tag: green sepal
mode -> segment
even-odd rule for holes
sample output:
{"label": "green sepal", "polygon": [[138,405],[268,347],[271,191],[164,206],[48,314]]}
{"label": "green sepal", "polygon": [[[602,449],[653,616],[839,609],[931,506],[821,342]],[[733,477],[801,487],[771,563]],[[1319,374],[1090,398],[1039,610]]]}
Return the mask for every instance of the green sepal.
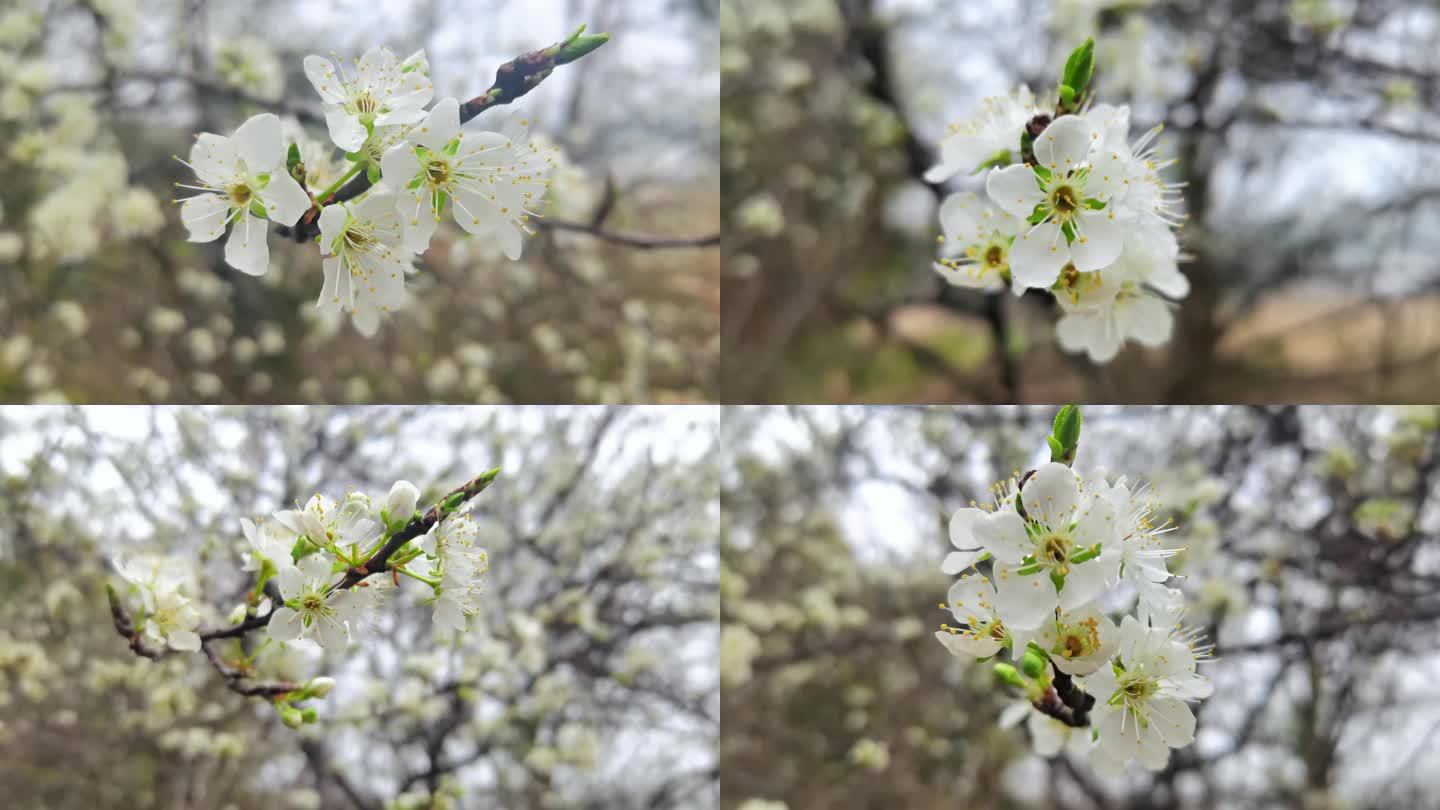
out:
{"label": "green sepal", "polygon": [[360,152],[345,152],[344,155],[345,160],[349,162],[359,162],[365,158],[364,151]]}
{"label": "green sepal", "polygon": [[1071,564],[1078,564],[1083,563],[1100,556],[1102,544],[1098,543],[1093,546],[1083,550],[1069,559]]}
{"label": "green sepal", "polygon": [[1091,210],[1104,210],[1107,206],[1107,202],[1094,198],[1086,198],[1082,203],[1085,207]]}
{"label": "green sepal", "polygon": [[1065,583],[1065,575],[1058,572],[1058,570],[1052,569],[1050,574],[1050,578],[1055,587],[1057,592],[1062,591]]}
{"label": "green sepal", "polygon": [[379,182],[381,178],[381,172],[380,167],[371,162],[366,169],[366,176],[368,181],[373,185]]}
{"label": "green sepal", "polygon": [[1042,204],[1037,204],[1031,215],[1026,219],[1027,223],[1034,225],[1039,224],[1047,219],[1049,215],[1049,210]]}
{"label": "green sepal", "polygon": [[264,219],[268,218],[268,214],[263,204],[257,200],[252,200],[249,207],[250,213],[254,216]]}
{"label": "green sepal", "polygon": [[407,184],[406,188],[409,190],[413,190],[419,188],[424,183],[425,179],[422,175],[417,175]]}
{"label": "green sepal", "polygon": [[460,138],[455,138],[450,141],[443,147],[442,151],[446,154],[453,157],[458,154],[458,152],[460,145]]}
{"label": "green sepal", "polygon": [[990,168],[1005,166],[1013,163],[1010,149],[999,149],[988,158],[980,163],[971,173],[972,176],[980,173]]}
{"label": "green sepal", "polygon": [[1044,188],[1043,183],[1048,183],[1053,177],[1052,171],[1048,168],[1037,163],[1032,168],[1038,180],[1043,182],[1040,187],[1043,192]]}
{"label": "green sepal", "polygon": [[300,163],[301,157],[300,151],[297,143],[291,143],[288,148],[286,160],[287,173],[294,175],[295,167]]}

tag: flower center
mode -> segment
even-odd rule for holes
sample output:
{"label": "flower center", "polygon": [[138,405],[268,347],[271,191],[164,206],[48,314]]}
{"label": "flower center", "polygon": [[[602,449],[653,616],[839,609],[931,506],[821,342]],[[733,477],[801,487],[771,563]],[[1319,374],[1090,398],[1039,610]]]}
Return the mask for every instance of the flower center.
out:
{"label": "flower center", "polygon": [[1081,195],[1071,185],[1060,185],[1051,192],[1050,203],[1053,210],[1063,218],[1067,218],[1080,208]]}
{"label": "flower center", "polygon": [[1041,544],[1041,553],[1045,561],[1056,564],[1065,562],[1074,543],[1067,535],[1059,533],[1051,533],[1042,537]]}
{"label": "flower center", "polygon": [[367,228],[351,222],[345,229],[341,237],[344,247],[349,251],[361,253],[369,252],[377,243],[373,228]]}
{"label": "flower center", "polygon": [[992,245],[985,251],[984,262],[987,268],[993,269],[1001,266],[1004,262],[1004,250],[998,245]]}
{"label": "flower center", "polygon": [[360,93],[355,97],[353,102],[357,112],[363,115],[369,114],[373,115],[378,110],[379,106],[378,102],[372,95],[368,89]]}
{"label": "flower center", "polygon": [[1158,685],[1154,680],[1146,678],[1136,678],[1129,681],[1122,686],[1122,690],[1128,699],[1135,701],[1142,701],[1154,695],[1158,689]]}
{"label": "flower center", "polygon": [[434,157],[425,164],[424,169],[427,180],[432,186],[439,187],[449,184],[451,171],[448,161]]}
{"label": "flower center", "polygon": [[244,207],[248,206],[254,196],[254,192],[247,183],[241,182],[232,185],[228,187],[227,192],[235,207]]}
{"label": "flower center", "polygon": [[324,596],[318,593],[311,593],[304,596],[302,600],[302,606],[305,612],[312,613],[318,612],[323,608],[324,602]]}

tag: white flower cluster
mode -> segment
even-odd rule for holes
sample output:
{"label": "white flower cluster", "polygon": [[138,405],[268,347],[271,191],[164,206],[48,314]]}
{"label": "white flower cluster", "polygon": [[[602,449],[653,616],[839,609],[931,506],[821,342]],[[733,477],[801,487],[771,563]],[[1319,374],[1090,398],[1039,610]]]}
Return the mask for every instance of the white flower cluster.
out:
{"label": "white flower cluster", "polygon": [[[304,71],[322,100],[329,136],[351,165],[346,171],[332,163],[331,150],[317,148],[295,124],[287,127],[273,114],[254,115],[228,138],[205,132],[198,136],[188,164],[198,176],[198,185],[182,186],[198,193],[181,201],[181,217],[193,242],[211,242],[229,230],[225,253],[229,265],[252,275],[264,275],[269,268],[268,225],[318,224],[324,272],[319,308],[348,312],[360,333],[374,335],[383,316],[408,302],[404,278],[414,272],[414,255],[426,252],[437,226],[447,209],[463,230],[499,245],[510,259],[519,259],[532,217],[542,210],[550,173],[558,163],[553,149],[529,143],[527,118],[514,114],[499,132],[462,132],[459,101],[446,97],[426,111],[434,92],[423,50],[401,61],[390,49],[376,47],[355,61],[353,73],[317,55],[304,59]],[[354,199],[334,203],[335,192],[363,171],[373,185]],[[290,160],[293,145],[304,172]]]}
{"label": "white flower cluster", "polygon": [[[346,572],[363,564],[413,518],[420,493],[411,482],[397,481],[382,504],[354,491],[338,502],[317,493],[300,509],[275,512],[271,522],[240,521],[246,543],[242,551],[243,569],[256,577],[252,602],[239,605],[229,618],[234,624],[269,611],[270,599],[261,595],[272,580],[281,596],[268,623],[268,635],[278,643],[308,638],[328,649],[343,648],[368,621],[403,574],[432,588],[435,624],[463,632],[467,617],[478,612],[477,601],[489,565],[487,551],[474,547],[475,527],[467,513],[450,513],[431,526],[428,533],[398,548],[389,559],[395,578],[380,577],[342,588]],[[142,597],[135,627],[148,639],[176,650],[198,651],[202,640],[195,629],[202,617],[187,595],[185,569],[174,561],[140,562],[118,559],[115,567]],[[414,570],[420,560],[429,563],[427,574]]]}
{"label": "white flower cluster", "polygon": [[[950,539],[956,548],[941,565],[945,574],[962,574],[949,590],[947,606],[959,624],[942,626],[936,638],[956,657],[988,658],[1005,649],[1028,679],[1007,668],[1038,710],[1054,695],[1053,679],[1063,676],[1094,698],[1093,732],[1070,742],[1088,748],[1091,761],[1101,772],[1119,772],[1130,759],[1157,771],[1165,766],[1171,750],[1194,741],[1195,719],[1187,703],[1210,695],[1211,683],[1196,671],[1197,660],[1205,659],[1210,651],[1178,624],[1184,605],[1184,593],[1165,584],[1171,577],[1164,560],[1175,552],[1164,547],[1141,490],[1131,488],[1123,477],[1111,485],[1101,477],[1087,482],[1063,463],[1051,461],[1025,477],[997,485],[994,507],[959,509],[950,522]],[[1038,713],[1031,723],[1038,749],[1048,754],[1059,750],[1074,730]],[[1125,583],[1139,594],[1134,614],[1124,616],[1118,628],[1099,600],[1110,588]],[[991,565],[988,577],[975,570],[982,562]],[[1019,720],[1014,713],[1007,713],[1007,723]]]}
{"label": "white flower cluster", "polygon": [[[940,207],[942,256],[933,266],[951,284],[994,293],[1008,286],[1018,295],[1032,288],[1052,294],[1063,314],[1057,326],[1058,341],[1064,351],[1087,354],[1096,364],[1111,361],[1128,339],[1151,347],[1168,343],[1174,326],[1169,300],[1186,297],[1190,284],[1178,268],[1179,248],[1174,229],[1181,223],[1179,185],[1166,183],[1159,174],[1174,161],[1160,158],[1156,146],[1158,126],[1131,143],[1129,107],[1100,104],[1052,119],[1024,86],[1007,96],[986,98],[978,114],[952,128],[942,144],[941,163],[927,172],[926,180],[938,183],[957,175],[985,172],[986,200],[971,191],[952,194]],[[1029,142],[1033,155],[1022,152],[1022,136]]]}

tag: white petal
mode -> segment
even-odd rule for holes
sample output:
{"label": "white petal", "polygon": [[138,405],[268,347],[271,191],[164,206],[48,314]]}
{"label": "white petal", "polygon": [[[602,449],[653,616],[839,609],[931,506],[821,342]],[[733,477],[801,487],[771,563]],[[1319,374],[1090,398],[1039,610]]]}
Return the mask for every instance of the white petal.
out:
{"label": "white petal", "polygon": [[236,130],[232,139],[249,172],[255,174],[274,171],[283,167],[286,154],[279,118],[273,114],[265,113],[251,117]]}
{"label": "white petal", "polygon": [[348,152],[354,152],[360,149],[367,137],[367,132],[357,115],[351,115],[338,105],[325,105],[324,112],[329,134],[333,142],[342,149]]}
{"label": "white petal", "polygon": [[1101,131],[1082,116],[1066,115],[1054,120],[1035,141],[1034,150],[1037,161],[1053,171],[1066,172],[1074,169],[1089,160],[1093,149],[1100,143]]}
{"label": "white petal", "polygon": [[951,654],[958,657],[983,658],[995,655],[1003,646],[1003,641],[989,637],[977,638],[961,633],[953,634],[943,631],[937,631],[936,637],[947,649]]}
{"label": "white petal", "polygon": [[954,575],[972,566],[975,562],[984,552],[980,550],[973,551],[957,551],[949,553],[942,563],[941,569],[944,574]]}
{"label": "white petal", "polygon": [[394,187],[404,189],[420,174],[420,168],[411,143],[401,143],[386,150],[382,156],[381,163],[382,174],[386,183]]}
{"label": "white petal", "polygon": [[1080,218],[1077,237],[1070,245],[1070,252],[1076,269],[1082,272],[1090,272],[1110,266],[1119,257],[1124,246],[1124,228],[1106,212],[1102,210],[1088,213]]}
{"label": "white petal", "polygon": [[1173,316],[1168,305],[1160,299],[1147,295],[1142,295],[1131,298],[1116,308],[1116,318],[1120,333],[1145,345],[1154,347],[1164,345],[1169,342],[1172,334],[1174,321]]}
{"label": "white petal", "polygon": [[948,526],[950,540],[955,548],[962,550],[976,549],[982,545],[980,541],[974,534],[974,525],[976,521],[984,517],[987,513],[977,508],[966,507],[957,510],[952,516]]}
{"label": "white petal", "polygon": [[348,632],[344,622],[331,617],[317,618],[312,627],[316,634],[316,640],[324,647],[328,649],[343,649],[348,642]]}
{"label": "white petal", "polygon": [[1114,504],[1109,499],[1091,497],[1086,501],[1081,510],[1073,536],[1076,542],[1083,546],[1090,546],[1099,543],[1109,545],[1117,541],[1116,512]]}
{"label": "white petal", "polygon": [[1104,591],[1107,585],[1104,567],[1100,565],[1098,560],[1092,560],[1081,564],[1070,566],[1065,581],[1064,587],[1059,593],[1059,605],[1062,610],[1067,611],[1075,610],[1090,603]]}
{"label": "white petal", "polygon": [[[321,211],[318,222],[321,233],[321,241],[320,245],[323,253],[330,254],[334,252],[332,248],[333,243],[341,234],[347,219],[347,211],[342,204],[332,204],[324,207]],[[292,528],[299,533],[306,533],[303,527],[298,526]]]}
{"label": "white petal", "polygon": [[269,261],[266,221],[255,218],[247,209],[233,225],[226,243],[225,256],[227,264],[236,269],[254,276],[264,275],[268,271]]}
{"label": "white petal", "polygon": [[272,174],[270,181],[266,188],[260,191],[258,196],[265,206],[270,220],[288,226],[293,226],[311,206],[311,200],[296,180],[282,170]]}
{"label": "white petal", "polygon": [[188,630],[173,630],[169,635],[168,643],[171,648],[176,650],[193,652],[200,650],[201,642],[199,635],[192,631]]}
{"label": "white petal", "polygon": [[1065,316],[1057,323],[1057,337],[1061,346],[1065,351],[1073,353],[1086,352],[1094,363],[1107,363],[1115,357],[1120,347],[1118,333],[1111,325],[1108,311],[1098,313],[1072,313]]}
{"label": "white petal", "polygon": [[328,59],[315,55],[308,55],[303,61],[303,65],[305,74],[323,101],[328,104],[339,104],[345,102],[345,97],[339,77],[333,65]]}
{"label": "white petal", "polygon": [[318,583],[328,583],[332,577],[330,562],[321,554],[313,554],[300,560],[297,566],[306,582],[313,584]]}
{"label": "white petal", "polygon": [[1057,462],[1047,462],[1039,467],[1031,477],[1022,485],[1021,498],[1027,515],[1032,521],[1036,520],[1051,528],[1068,528],[1079,502],[1079,491],[1080,479],[1070,467]]}
{"label": "white petal", "polygon": [[973,192],[955,193],[945,199],[939,210],[939,219],[947,241],[959,240],[962,245],[977,241],[988,235],[981,218],[985,206]]}
{"label": "white petal", "polygon": [[1149,719],[1167,745],[1176,748],[1187,746],[1194,742],[1194,736],[1196,721],[1191,709],[1182,701],[1170,698],[1156,697],[1146,702],[1150,712]]}
{"label": "white petal", "polygon": [[992,170],[987,177],[986,189],[991,201],[1001,209],[1023,220],[1031,215],[1036,205],[1045,201],[1045,194],[1037,184],[1037,179],[1032,168],[1023,164],[1017,164]]}
{"label": "white petal", "polygon": [[298,638],[303,631],[303,619],[299,613],[287,607],[282,606],[276,610],[271,619],[268,626],[269,635],[279,641],[288,641]]}
{"label": "white petal", "polygon": [[979,574],[966,574],[953,583],[947,592],[947,603],[952,613],[958,621],[968,624],[979,624],[987,622],[995,615],[996,590],[987,578]]}
{"label": "white petal", "polygon": [[1033,545],[1026,530],[1024,521],[1016,512],[1003,511],[983,514],[974,521],[973,528],[975,536],[998,562],[1012,565],[1020,563],[1024,556],[1031,551]]}
{"label": "white petal", "polygon": [[1045,222],[1023,231],[1017,236],[1008,254],[1010,268],[1016,283],[1025,288],[1047,289],[1057,281],[1064,266],[1070,262],[1070,251],[1059,226],[1051,222]]}
{"label": "white petal", "polygon": [[195,170],[198,177],[206,184],[217,187],[222,187],[239,174],[239,156],[235,146],[231,139],[210,133],[200,133],[191,149],[189,163]]}
{"label": "white petal", "polygon": [[1015,567],[996,564],[995,570],[996,608],[1006,627],[1015,630],[1035,630],[1044,622],[1052,619],[1058,603],[1058,596],[1050,579],[1043,573],[1028,575],[1018,575]]}
{"label": "white petal", "polygon": [[1180,299],[1186,297],[1190,291],[1190,283],[1173,261],[1157,261],[1150,273],[1145,279],[1145,283],[1153,289],[1172,299]]}
{"label": "white petal", "polygon": [[224,231],[230,209],[228,202],[215,194],[203,194],[186,200],[181,205],[180,217],[189,232],[188,240],[192,242],[210,242],[218,238]]}

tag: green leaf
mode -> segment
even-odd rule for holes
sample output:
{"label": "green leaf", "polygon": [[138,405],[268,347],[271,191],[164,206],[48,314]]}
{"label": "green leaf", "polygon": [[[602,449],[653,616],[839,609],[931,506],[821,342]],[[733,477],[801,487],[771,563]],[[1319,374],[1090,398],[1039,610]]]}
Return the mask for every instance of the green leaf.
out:
{"label": "green leaf", "polygon": [[1065,447],[1053,436],[1047,436],[1047,442],[1050,448],[1053,460],[1061,458],[1065,455]]}
{"label": "green leaf", "polygon": [[1059,92],[1060,98],[1063,104],[1068,105],[1073,104],[1076,94],[1074,89],[1067,84],[1062,84],[1059,88]]}
{"label": "green leaf", "polygon": [[[1062,77],[1061,86],[1070,88],[1073,94],[1072,98],[1083,96],[1093,75],[1094,65],[1094,41],[1092,37],[1088,39],[1072,53],[1067,60]],[[1062,89],[1062,100],[1065,94]]]}
{"label": "green leaf", "polygon": [[1052,438],[1059,444],[1064,452],[1073,456],[1073,452],[1077,448],[1082,426],[1082,416],[1079,407],[1073,404],[1067,404],[1058,411],[1053,422]]}

